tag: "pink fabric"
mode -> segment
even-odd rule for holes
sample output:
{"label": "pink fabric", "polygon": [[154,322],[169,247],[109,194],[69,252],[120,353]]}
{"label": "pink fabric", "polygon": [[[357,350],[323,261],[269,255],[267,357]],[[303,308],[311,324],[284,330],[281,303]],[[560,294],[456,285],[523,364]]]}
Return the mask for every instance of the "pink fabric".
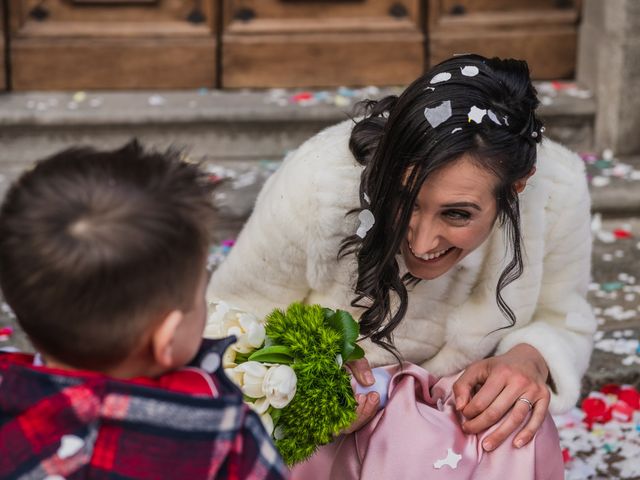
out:
{"label": "pink fabric", "polygon": [[[353,434],[341,436],[331,444],[323,447],[308,461],[295,467],[292,472],[292,480],[318,480],[385,479],[400,478],[404,480],[421,479],[478,479],[559,480],[565,478],[558,434],[552,419],[548,415],[533,441],[518,450],[512,446],[514,434],[493,452],[485,453],[480,444],[497,426],[477,435],[467,435],[460,428],[460,416],[455,409],[452,386],[458,376],[437,378],[416,365],[404,364],[401,372],[398,366],[386,367],[392,375],[388,404],[361,430]],[[435,468],[434,463],[447,457],[448,448],[462,456],[455,469],[447,465]]]}

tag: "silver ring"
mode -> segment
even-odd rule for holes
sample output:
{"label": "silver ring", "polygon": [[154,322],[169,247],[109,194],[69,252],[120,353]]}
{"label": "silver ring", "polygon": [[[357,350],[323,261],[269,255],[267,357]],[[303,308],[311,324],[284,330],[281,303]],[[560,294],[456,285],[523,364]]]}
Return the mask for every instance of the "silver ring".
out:
{"label": "silver ring", "polygon": [[529,400],[523,397],[521,397],[517,399],[517,401],[521,401],[526,403],[528,406],[530,412],[533,408],[533,403]]}

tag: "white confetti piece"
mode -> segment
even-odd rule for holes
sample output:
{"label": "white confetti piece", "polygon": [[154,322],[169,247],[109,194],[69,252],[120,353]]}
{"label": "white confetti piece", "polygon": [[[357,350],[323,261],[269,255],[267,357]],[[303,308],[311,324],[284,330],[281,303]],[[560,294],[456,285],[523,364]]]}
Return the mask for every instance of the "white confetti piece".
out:
{"label": "white confetti piece", "polygon": [[487,109],[487,115],[490,119],[492,121],[496,124],[500,126],[502,126],[498,118],[493,111],[489,109],[488,111]]}
{"label": "white confetti piece", "polygon": [[366,192],[364,194],[363,192],[363,197],[365,202],[368,204],[370,204],[370,199]]}
{"label": "white confetti piece", "polygon": [[613,149],[604,149],[602,153],[602,158],[607,161],[610,161],[614,159],[614,154],[612,150]]}
{"label": "white confetti piece", "polygon": [[430,84],[435,84],[447,81],[451,79],[451,74],[448,72],[441,72],[433,77],[430,81]]}
{"label": "white confetti piece", "polygon": [[65,459],[73,456],[81,450],[85,443],[84,440],[74,435],[63,435],[61,439],[61,444],[57,452],[58,457],[61,459]]}
{"label": "white confetti piece", "polygon": [[220,354],[213,352],[209,352],[203,359],[201,363],[201,368],[207,372],[212,373],[216,371],[219,367],[221,362]]}
{"label": "white confetti piece", "polygon": [[451,101],[448,100],[443,102],[439,105],[435,107],[431,108],[425,108],[424,113],[425,117],[433,129],[435,128],[450,118],[452,115]]}
{"label": "white confetti piece", "polygon": [[479,71],[478,67],[474,66],[466,66],[462,68],[461,67],[461,71],[462,75],[469,77],[473,77],[477,75],[478,75]]}
{"label": "white confetti piece", "polygon": [[434,468],[439,469],[446,465],[447,465],[453,469],[457,468],[458,464],[462,457],[461,455],[456,453],[450,448],[448,448],[446,457],[438,460],[433,464]]}
{"label": "white confetti piece", "polygon": [[468,120],[469,122],[473,121],[478,124],[480,124],[485,115],[486,115],[487,111],[486,109],[481,109],[474,105],[475,106],[472,106],[468,114]]}
{"label": "white confetti piece", "polygon": [[153,95],[148,98],[148,104],[151,106],[161,106],[165,105],[166,101],[167,100],[163,97],[159,95]]}
{"label": "white confetti piece", "polygon": [[594,176],[591,180],[591,184],[595,187],[603,187],[609,185],[610,181],[610,177],[598,176]]}
{"label": "white confetti piece", "polygon": [[451,134],[458,133],[456,132],[462,131],[462,128],[460,127],[456,127],[458,128],[454,128],[451,132]]}
{"label": "white confetti piece", "polygon": [[603,231],[597,231],[596,236],[601,242],[609,244],[613,243],[617,240],[613,232]]}
{"label": "white confetti piece", "polygon": [[356,232],[357,236],[363,239],[366,235],[368,231],[372,228],[375,222],[375,218],[370,210],[366,209],[359,212],[358,219],[360,220],[360,224]]}

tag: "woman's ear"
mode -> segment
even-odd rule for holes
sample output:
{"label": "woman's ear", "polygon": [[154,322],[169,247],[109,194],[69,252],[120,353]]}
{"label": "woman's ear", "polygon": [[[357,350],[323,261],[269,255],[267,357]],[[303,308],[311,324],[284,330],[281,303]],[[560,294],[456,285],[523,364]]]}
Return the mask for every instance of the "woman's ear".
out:
{"label": "woman's ear", "polygon": [[176,337],[176,333],[180,324],[183,320],[184,316],[183,312],[178,310],[174,310],[167,314],[152,334],[151,339],[153,356],[156,363],[164,369],[170,369],[174,367],[175,361],[175,353],[174,344]]}
{"label": "woman's ear", "polygon": [[533,167],[528,174],[524,177],[514,182],[514,187],[515,191],[519,194],[523,192],[526,186],[526,184],[530,177],[535,174],[536,170],[536,167]]}

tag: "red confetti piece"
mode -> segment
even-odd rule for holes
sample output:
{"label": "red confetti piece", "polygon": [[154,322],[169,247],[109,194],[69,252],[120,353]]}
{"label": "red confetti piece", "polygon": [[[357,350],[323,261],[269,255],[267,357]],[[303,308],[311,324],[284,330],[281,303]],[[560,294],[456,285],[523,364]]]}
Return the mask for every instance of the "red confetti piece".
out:
{"label": "red confetti piece", "polygon": [[620,388],[618,395],[619,400],[623,401],[633,409],[636,410],[640,410],[640,393],[632,386],[624,386]]}
{"label": "red confetti piece", "polygon": [[309,92],[301,92],[292,96],[293,101],[297,102],[309,100],[313,98],[313,93]]}
{"label": "red confetti piece", "polygon": [[9,327],[3,327],[1,328],[0,329],[0,336],[6,336],[8,337],[12,335],[13,333],[13,328]]}
{"label": "red confetti piece", "polygon": [[617,395],[620,390],[620,386],[616,384],[605,384],[600,390],[603,394],[608,395],[612,394],[613,395]]}
{"label": "red confetti piece", "polygon": [[587,397],[582,403],[582,409],[585,414],[584,422],[591,428],[594,423],[606,423],[611,420],[612,414],[611,409],[603,399],[595,397]]}
{"label": "red confetti piece", "polygon": [[613,231],[614,235],[617,239],[629,239],[633,237],[632,233],[626,230],[621,229],[617,229]]}
{"label": "red confetti piece", "polygon": [[570,461],[574,459],[572,458],[568,449],[569,448],[563,448],[562,451],[563,462],[566,463],[570,462]]}
{"label": "red confetti piece", "polygon": [[620,400],[611,407],[611,416],[618,421],[624,422],[628,422],[633,419],[634,409],[625,402]]}

